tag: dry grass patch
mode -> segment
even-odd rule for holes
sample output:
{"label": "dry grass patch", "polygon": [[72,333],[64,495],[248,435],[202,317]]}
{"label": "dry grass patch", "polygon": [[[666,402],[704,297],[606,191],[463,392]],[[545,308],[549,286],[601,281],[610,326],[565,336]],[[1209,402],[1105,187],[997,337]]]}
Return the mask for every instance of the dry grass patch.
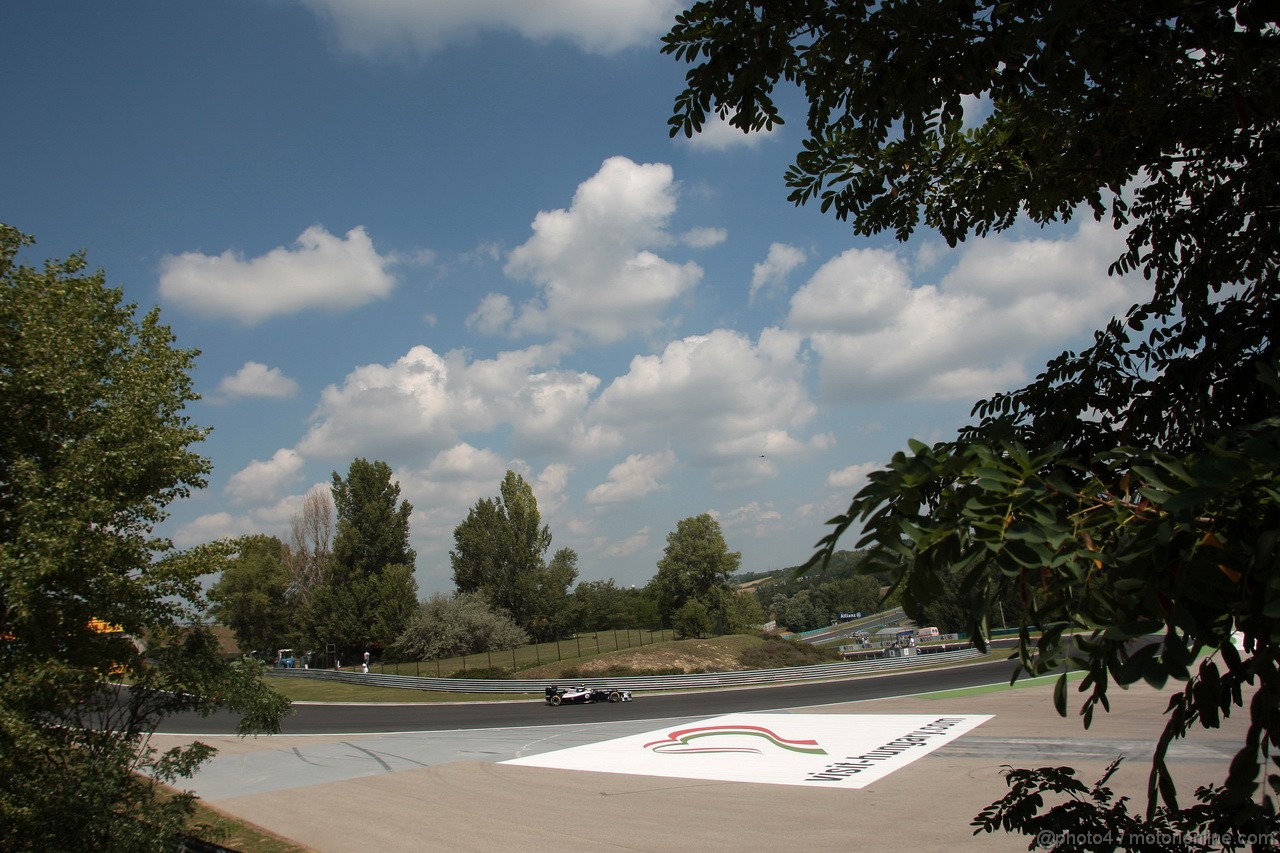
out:
{"label": "dry grass patch", "polygon": [[747,650],[763,644],[764,640],[758,636],[732,635],[708,639],[690,639],[665,642],[605,654],[549,664],[521,671],[516,677],[523,679],[593,677],[606,677],[619,674],[641,675],[650,674],[672,674],[729,671],[743,669],[742,656]]}

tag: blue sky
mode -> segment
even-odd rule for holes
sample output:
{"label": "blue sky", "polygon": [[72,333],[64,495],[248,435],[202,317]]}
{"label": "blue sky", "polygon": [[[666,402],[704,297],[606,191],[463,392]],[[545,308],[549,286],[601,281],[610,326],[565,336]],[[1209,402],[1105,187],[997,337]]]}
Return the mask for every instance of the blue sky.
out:
{"label": "blue sky", "polygon": [[183,546],[256,531],[285,537],[305,494],[359,457],[388,461],[410,502],[421,592],[450,591],[452,531],[479,498],[495,496],[508,468],[532,483],[555,548],[576,549],[581,579],[645,584],[679,519],[710,511],[749,572],[800,564],[868,473],[913,439],[949,439],[977,398],[1026,383],[1054,353],[1088,343],[1092,331],[1135,300],[1140,284],[1106,278],[1123,236],[1084,217],[1049,231],[1027,226],[950,250],[935,236],[860,238],[832,217],[787,203],[783,174],[802,141],[803,105],[791,94],[785,127],[750,137],[716,126],[694,140],[668,138],[666,121],[686,69],[657,51],[679,5],[661,0],[221,0],[215,4],[133,0],[17,0],[6,5],[0,35],[0,82],[5,92],[0,219],[37,238],[29,264],[80,250],[141,308],[158,305],[182,346],[200,349],[192,420],[215,430],[202,449],[215,465],[209,488],[176,506],[162,531]]}

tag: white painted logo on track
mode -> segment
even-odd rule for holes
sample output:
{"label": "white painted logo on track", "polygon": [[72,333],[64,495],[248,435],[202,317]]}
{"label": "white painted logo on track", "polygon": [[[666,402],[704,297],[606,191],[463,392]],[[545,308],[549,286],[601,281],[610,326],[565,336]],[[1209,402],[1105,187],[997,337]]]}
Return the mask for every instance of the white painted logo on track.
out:
{"label": "white painted logo on track", "polygon": [[647,733],[510,760],[501,763],[552,768],[669,777],[817,787],[860,788],[882,778],[991,719],[991,715],[874,715],[736,714],[685,724],[677,724]]}

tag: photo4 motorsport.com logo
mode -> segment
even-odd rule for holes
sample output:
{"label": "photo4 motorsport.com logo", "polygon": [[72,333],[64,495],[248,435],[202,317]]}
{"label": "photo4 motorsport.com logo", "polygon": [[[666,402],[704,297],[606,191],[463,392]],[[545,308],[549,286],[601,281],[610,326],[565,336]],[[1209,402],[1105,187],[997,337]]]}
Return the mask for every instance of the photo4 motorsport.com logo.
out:
{"label": "photo4 motorsport.com logo", "polygon": [[1062,831],[1042,830],[1035,835],[1034,848],[1052,850],[1061,846],[1088,849],[1106,848],[1115,849],[1221,850],[1244,849],[1275,849],[1280,842],[1280,833],[1262,834],[1251,834],[1239,832],[1211,833],[1205,832],[1184,832],[1169,830],[1151,830],[1139,832],[1087,831]]}

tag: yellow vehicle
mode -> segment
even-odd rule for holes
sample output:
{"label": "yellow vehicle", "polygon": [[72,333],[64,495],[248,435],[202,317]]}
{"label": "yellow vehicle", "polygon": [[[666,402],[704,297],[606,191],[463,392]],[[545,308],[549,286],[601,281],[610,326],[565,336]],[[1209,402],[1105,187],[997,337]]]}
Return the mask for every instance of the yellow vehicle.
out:
{"label": "yellow vehicle", "polygon": [[[122,627],[96,618],[89,619],[88,627],[95,632],[111,636],[124,636],[125,634]],[[109,676],[118,677],[123,675],[127,672],[124,667],[118,663],[113,663],[109,670]]]}

